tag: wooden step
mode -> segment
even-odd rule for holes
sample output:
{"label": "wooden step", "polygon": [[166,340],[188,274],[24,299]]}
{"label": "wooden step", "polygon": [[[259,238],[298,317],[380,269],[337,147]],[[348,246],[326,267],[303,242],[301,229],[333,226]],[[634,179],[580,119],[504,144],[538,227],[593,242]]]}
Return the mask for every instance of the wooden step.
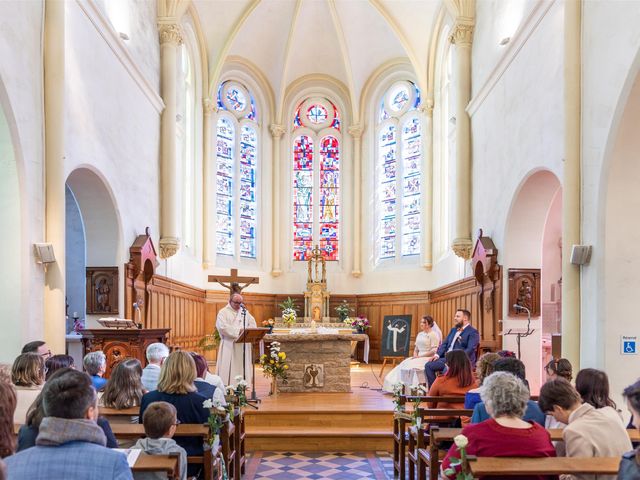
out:
{"label": "wooden step", "polygon": [[266,428],[254,428],[246,430],[246,447],[248,451],[264,451],[275,450],[304,451],[383,451],[392,449],[392,429],[374,429],[362,427],[338,427],[312,428],[308,426],[290,426],[292,427]]}
{"label": "wooden step", "polygon": [[245,421],[248,429],[267,427],[273,429],[292,427],[323,428],[366,428],[374,430],[391,430],[393,426],[393,413],[388,411],[341,412],[331,411],[292,411],[288,412],[246,412]]}

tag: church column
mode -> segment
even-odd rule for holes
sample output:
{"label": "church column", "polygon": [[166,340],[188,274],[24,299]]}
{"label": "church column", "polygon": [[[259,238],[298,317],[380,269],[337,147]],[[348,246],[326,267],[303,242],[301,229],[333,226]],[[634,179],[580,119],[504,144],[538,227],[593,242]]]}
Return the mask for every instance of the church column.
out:
{"label": "church column", "polygon": [[45,148],[45,234],[47,242],[53,245],[56,261],[46,267],[44,296],[44,339],[53,352],[60,353],[65,352],[65,336],[66,330],[65,311],[66,307],[65,296],[65,208],[65,175],[64,166],[65,144],[65,114],[64,110],[65,98],[65,3],[57,0],[47,0],[45,4],[44,35],[44,104]]}
{"label": "church column", "polygon": [[160,234],[160,256],[165,259],[176,254],[179,248],[179,210],[180,200],[177,179],[178,179],[176,141],[177,85],[177,58],[178,48],[182,43],[182,34],[180,26],[175,23],[160,23],[159,27],[161,60],[161,93],[165,106],[161,120],[161,179],[160,202],[161,209]]}
{"label": "church column", "polygon": [[215,249],[212,253],[211,244],[212,239],[210,234],[211,228],[215,223],[210,216],[212,211],[210,205],[212,200],[211,189],[212,185],[210,177],[211,173],[210,165],[211,163],[211,122],[212,114],[215,108],[215,103],[209,99],[203,99],[203,111],[204,115],[203,122],[203,267],[207,268],[215,266]]}
{"label": "church column", "polygon": [[361,209],[362,187],[361,169],[362,145],[361,139],[363,131],[363,127],[360,123],[349,127],[347,132],[352,136],[354,141],[353,154],[354,161],[353,178],[353,216],[354,220],[353,224],[354,228],[353,237],[353,266],[352,275],[357,278],[361,276],[361,258],[362,254],[361,249],[361,240],[362,220]]}
{"label": "church column", "polygon": [[581,114],[581,1],[566,1],[565,5],[564,26],[564,78],[565,144],[563,190],[562,279],[562,356],[570,361],[576,370],[580,365],[580,267],[570,263],[572,245],[581,243],[581,150],[580,146],[581,130],[580,118]]}
{"label": "church column", "polygon": [[450,39],[455,44],[456,86],[456,171],[456,202],[455,237],[452,244],[452,248],[456,255],[465,259],[470,259],[472,246],[471,235],[471,144],[470,118],[466,110],[471,97],[471,52],[473,32],[473,21],[459,16]]}
{"label": "church column", "polygon": [[424,127],[422,135],[423,154],[424,158],[423,169],[423,183],[422,214],[423,234],[422,239],[423,265],[427,270],[431,270],[433,262],[432,257],[433,208],[433,98],[428,97],[424,105],[420,109]]}
{"label": "church column", "polygon": [[272,206],[272,269],[271,273],[273,277],[281,276],[282,272],[280,261],[280,233],[284,226],[281,224],[280,215],[280,210],[282,206],[281,200],[280,175],[280,148],[281,138],[285,131],[283,125],[279,124],[270,124],[270,130],[272,137],[272,164],[273,168],[272,179]]}

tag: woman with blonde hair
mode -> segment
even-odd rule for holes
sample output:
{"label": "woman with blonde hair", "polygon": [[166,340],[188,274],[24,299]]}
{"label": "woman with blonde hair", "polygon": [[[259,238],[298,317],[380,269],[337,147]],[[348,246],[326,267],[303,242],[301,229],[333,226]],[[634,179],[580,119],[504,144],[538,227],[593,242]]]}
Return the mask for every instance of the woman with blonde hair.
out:
{"label": "woman with blonde hair", "polygon": [[[202,424],[207,422],[210,411],[202,405],[206,400],[210,400],[198,393],[194,383],[197,375],[195,362],[189,353],[181,351],[175,351],[169,355],[162,365],[158,382],[157,389],[147,393],[142,397],[139,418],[141,423],[145,409],[153,402],[162,401],[170,403],[176,408],[178,421],[184,424]],[[176,437],[176,443],[186,450],[188,456],[203,456],[203,445],[200,437]],[[199,466],[191,463],[187,471],[188,476],[194,476],[198,474]]]}
{"label": "woman with blonde hair", "polygon": [[494,364],[502,357],[498,354],[493,352],[488,352],[480,356],[476,365],[476,375],[479,387],[469,390],[465,395],[465,400],[464,409],[473,409],[476,404],[481,402],[480,392],[483,380],[494,372]]}
{"label": "woman with blonde hair", "polygon": [[35,353],[26,353],[18,356],[13,364],[11,374],[11,379],[16,389],[17,397],[17,404],[15,412],[13,416],[13,422],[17,424],[24,424],[26,420],[26,415],[27,411],[40,392],[45,381],[45,366],[43,358],[39,355]]}

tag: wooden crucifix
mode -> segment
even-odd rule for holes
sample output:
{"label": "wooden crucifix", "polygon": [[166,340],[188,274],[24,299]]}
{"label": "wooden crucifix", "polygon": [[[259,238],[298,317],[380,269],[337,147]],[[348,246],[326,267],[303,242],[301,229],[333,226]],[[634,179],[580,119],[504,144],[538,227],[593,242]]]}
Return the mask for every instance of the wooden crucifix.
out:
{"label": "wooden crucifix", "polygon": [[[226,276],[218,275],[208,275],[208,282],[216,282],[229,290],[231,295],[235,293],[242,293],[242,290],[252,284],[259,284],[259,277],[244,277],[238,276],[238,269],[231,269],[230,275]],[[242,287],[239,283],[243,283]]]}

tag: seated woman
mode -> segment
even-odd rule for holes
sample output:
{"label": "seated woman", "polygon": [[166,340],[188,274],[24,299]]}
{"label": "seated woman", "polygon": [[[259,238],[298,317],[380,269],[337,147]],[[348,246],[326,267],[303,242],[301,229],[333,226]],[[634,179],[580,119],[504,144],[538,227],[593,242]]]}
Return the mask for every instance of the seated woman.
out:
{"label": "seated woman", "polygon": [[[446,353],[445,358],[448,368],[445,374],[438,376],[431,386],[428,393],[429,396],[465,396],[467,392],[477,386],[476,380],[474,378],[470,361],[466,353],[462,350],[453,350]],[[459,409],[464,408],[464,401],[459,402],[429,402],[429,408],[438,408]],[[469,417],[464,416],[459,418],[464,425],[470,421]]]}
{"label": "seated woman", "polygon": [[[218,385],[212,384],[206,381],[205,378],[207,371],[207,363],[204,357],[194,352],[190,352],[195,364],[197,376],[194,382],[198,392],[202,395],[209,398],[223,406],[226,406],[225,393],[225,389],[223,385],[221,389]],[[222,384],[221,378],[219,383]]]}
{"label": "seated woman", "polygon": [[[640,476],[640,448],[628,452],[623,455],[620,463],[618,475],[618,480],[637,480]],[[626,401],[628,409],[632,416],[631,422],[636,429],[640,430],[640,380],[624,389],[623,397]]]}
{"label": "seated woman", "polygon": [[14,432],[13,416],[17,401],[16,392],[12,385],[0,380],[0,459],[14,454],[16,444]]}
{"label": "seated woman", "polygon": [[17,398],[17,404],[13,418],[14,424],[24,424],[26,419],[26,412],[39,394],[45,381],[45,366],[43,358],[36,353],[26,353],[18,356],[13,364],[11,374],[12,382],[16,388]]}
{"label": "seated woman", "polygon": [[424,371],[424,367],[426,363],[435,353],[439,344],[438,334],[433,330],[434,322],[433,318],[427,315],[422,318],[420,322],[421,332],[416,336],[414,352],[412,357],[406,359],[389,372],[384,379],[383,390],[384,391],[393,393],[393,385],[400,382],[407,386],[425,382]]}
{"label": "seated woman", "polygon": [[579,371],[575,380],[575,386],[584,403],[587,403],[598,409],[606,407],[610,407],[617,411],[622,418],[621,411],[617,408],[616,403],[609,397],[609,382],[607,374],[603,371],[591,368],[586,368]]}
{"label": "seated woman", "polygon": [[54,355],[46,359],[45,363],[46,371],[46,380],[48,381],[51,376],[58,370],[62,368],[70,368],[75,369],[74,360],[71,356],[63,354],[57,354],[59,355]]}
{"label": "seated woman", "polygon": [[488,352],[480,356],[476,365],[476,375],[479,386],[468,391],[465,395],[465,399],[464,408],[469,409],[473,409],[476,404],[481,402],[480,391],[484,379],[492,373],[495,362],[501,358],[498,353]]}
{"label": "seated woman", "polygon": [[[529,390],[519,378],[507,372],[495,372],[485,379],[481,391],[481,398],[486,406],[491,418],[480,423],[468,425],[463,428],[462,433],[468,440],[466,454],[481,457],[556,457],[556,452],[550,440],[549,433],[539,424],[522,420],[529,396]],[[451,458],[460,458],[458,447],[454,444],[449,450],[442,464],[442,476],[447,479],[456,477],[455,473],[448,475],[443,473],[451,467]],[[531,479],[544,479],[544,476],[520,476],[518,480]],[[457,466],[453,469],[459,471],[461,467]]]}
{"label": "seated woman", "polygon": [[[142,397],[139,418],[141,422],[145,410],[150,403],[158,401],[165,401],[176,407],[178,420],[184,424],[200,424],[207,423],[210,413],[209,409],[204,407],[203,403],[210,399],[198,393],[194,382],[196,378],[196,369],[194,360],[189,353],[182,351],[175,351],[165,360],[161,368],[157,389],[147,393]],[[176,437],[176,443],[186,450],[188,456],[203,456],[203,443],[201,437]],[[195,464],[189,464],[187,475],[196,476],[201,467]]]}

